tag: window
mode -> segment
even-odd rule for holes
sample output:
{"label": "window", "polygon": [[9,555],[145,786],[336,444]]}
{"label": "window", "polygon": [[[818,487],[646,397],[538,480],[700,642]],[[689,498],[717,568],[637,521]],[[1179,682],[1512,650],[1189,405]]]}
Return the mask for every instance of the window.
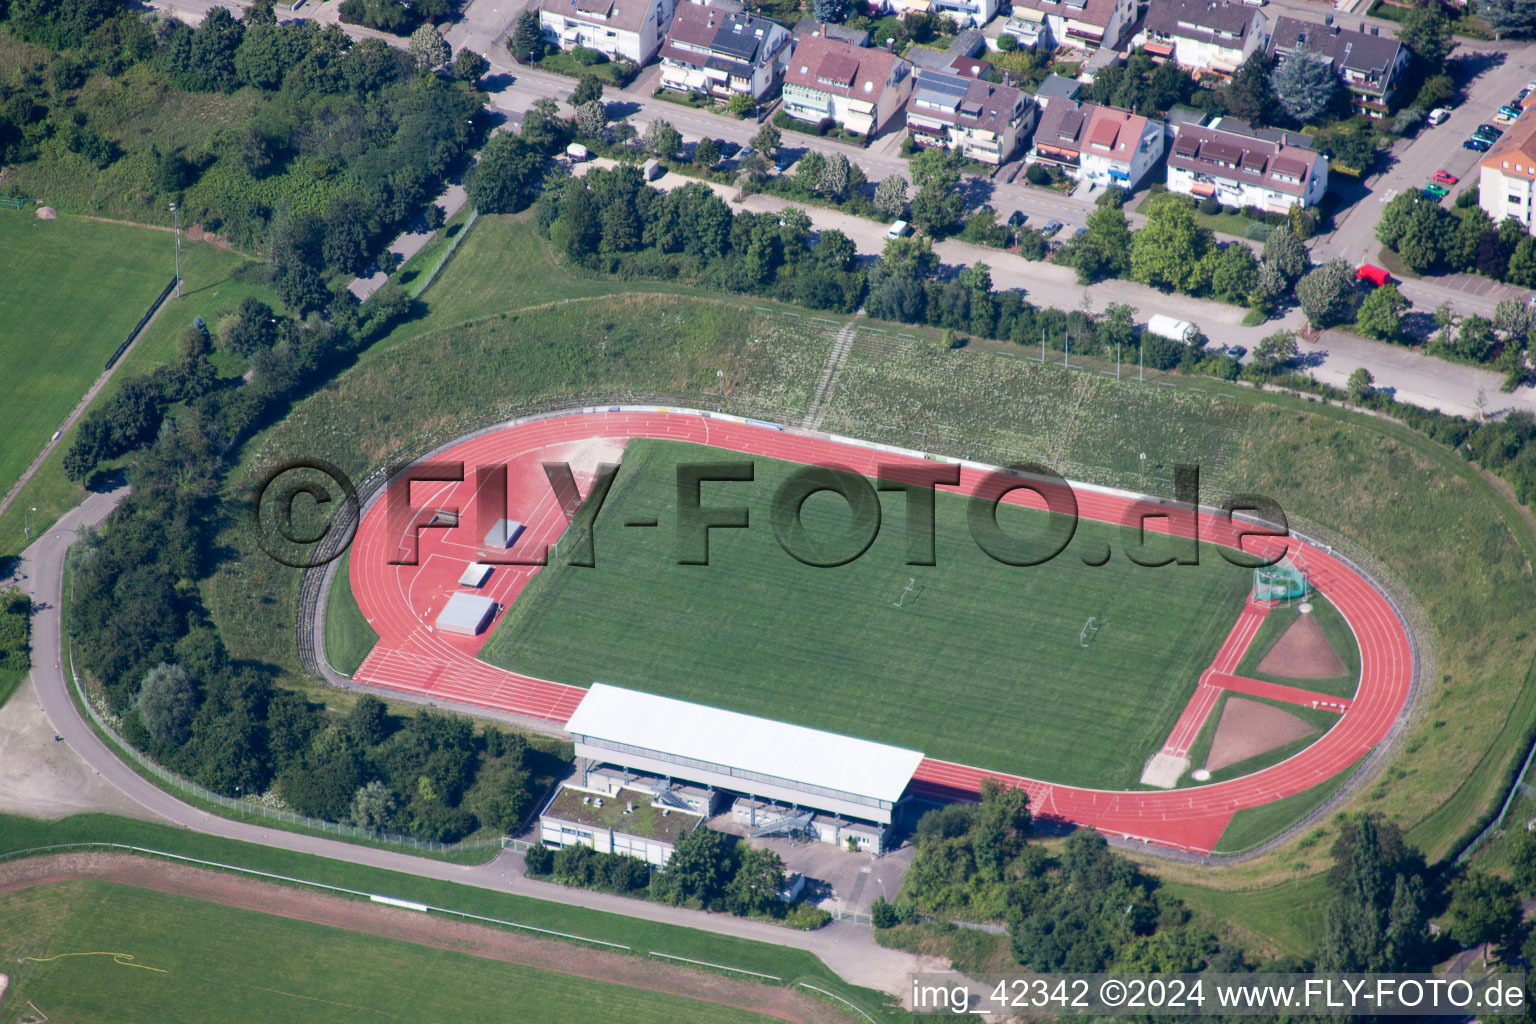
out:
{"label": "window", "polygon": [[1508,196],[1508,202],[1512,205],[1522,205],[1523,201],[1522,196],[1512,194]]}

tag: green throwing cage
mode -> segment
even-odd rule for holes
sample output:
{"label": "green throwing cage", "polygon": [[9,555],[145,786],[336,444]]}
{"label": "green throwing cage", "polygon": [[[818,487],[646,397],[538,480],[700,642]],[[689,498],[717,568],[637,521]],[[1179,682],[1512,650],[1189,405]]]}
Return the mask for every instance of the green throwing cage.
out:
{"label": "green throwing cage", "polygon": [[1305,599],[1310,589],[1307,572],[1283,561],[1273,566],[1257,568],[1254,572],[1252,599],[1257,602],[1273,602]]}

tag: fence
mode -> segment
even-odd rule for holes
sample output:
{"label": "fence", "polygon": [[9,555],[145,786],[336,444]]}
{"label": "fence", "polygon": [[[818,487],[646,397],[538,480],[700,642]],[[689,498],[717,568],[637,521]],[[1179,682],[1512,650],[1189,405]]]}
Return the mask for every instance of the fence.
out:
{"label": "fence", "polygon": [[106,361],[104,370],[110,370],[121,357],[148,323],[161,304],[176,287],[179,279],[173,278],[152,303],[124,340]]}
{"label": "fence", "polygon": [[452,852],[499,848],[503,846],[502,838],[486,839],[449,844],[390,833],[370,830],[306,816],[241,799],[227,797],[181,777],[148,758],[126,741],[98,711],[85,692],[74,666],[71,650],[71,674],[76,694],[92,721],[114,744],[118,755],[127,757],[144,772],[189,796],[239,813],[287,823],[323,833],[438,852]]}
{"label": "fence", "polygon": [[22,210],[26,204],[26,200],[20,197],[8,196],[0,196],[0,208],[4,208],[18,210]]}

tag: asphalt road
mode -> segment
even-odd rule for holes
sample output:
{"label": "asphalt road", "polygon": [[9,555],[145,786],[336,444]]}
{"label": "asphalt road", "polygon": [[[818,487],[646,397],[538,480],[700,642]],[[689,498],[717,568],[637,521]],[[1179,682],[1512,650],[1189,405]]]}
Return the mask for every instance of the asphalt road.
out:
{"label": "asphalt road", "polygon": [[93,493],[23,552],[18,572],[25,577],[20,584],[39,606],[33,620],[34,665],[31,677],[42,707],[54,729],[87,764],[138,804],[171,823],[208,834],[499,891],[510,891],[550,901],[807,950],[851,983],[901,993],[908,987],[908,975],[920,967],[915,956],[875,945],[869,929],[836,920],[816,932],[802,932],[750,920],[686,910],[522,878],[521,855],[506,851],[488,864],[469,867],[308,835],[267,828],[214,816],[180,801],[135,773],[112,752],[83,719],[69,695],[66,679],[68,665],[60,662],[60,610],[65,554],[81,526],[100,524],[127,492],[122,489],[111,493]]}

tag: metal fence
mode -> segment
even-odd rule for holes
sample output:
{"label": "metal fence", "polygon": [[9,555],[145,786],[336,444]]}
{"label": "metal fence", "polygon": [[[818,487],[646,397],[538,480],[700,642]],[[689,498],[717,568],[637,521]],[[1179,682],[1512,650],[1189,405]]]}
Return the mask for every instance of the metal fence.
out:
{"label": "metal fence", "polygon": [[0,208],[4,208],[18,210],[22,210],[26,204],[26,200],[20,197],[14,196],[0,196]]}
{"label": "metal fence", "polygon": [[454,852],[501,848],[504,844],[501,837],[449,844],[363,828],[306,816],[243,799],[230,798],[184,778],[156,763],[128,743],[98,711],[85,692],[74,666],[71,650],[71,673],[77,697],[94,723],[117,747],[116,753],[128,758],[142,770],[162,782],[187,795],[238,813],[286,823],[326,834],[354,838],[436,852]]}
{"label": "metal fence", "polygon": [[177,287],[178,278],[172,278],[159,295],[150,305],[148,309],[105,363],[104,370],[110,370],[121,357],[148,323],[165,298]]}

